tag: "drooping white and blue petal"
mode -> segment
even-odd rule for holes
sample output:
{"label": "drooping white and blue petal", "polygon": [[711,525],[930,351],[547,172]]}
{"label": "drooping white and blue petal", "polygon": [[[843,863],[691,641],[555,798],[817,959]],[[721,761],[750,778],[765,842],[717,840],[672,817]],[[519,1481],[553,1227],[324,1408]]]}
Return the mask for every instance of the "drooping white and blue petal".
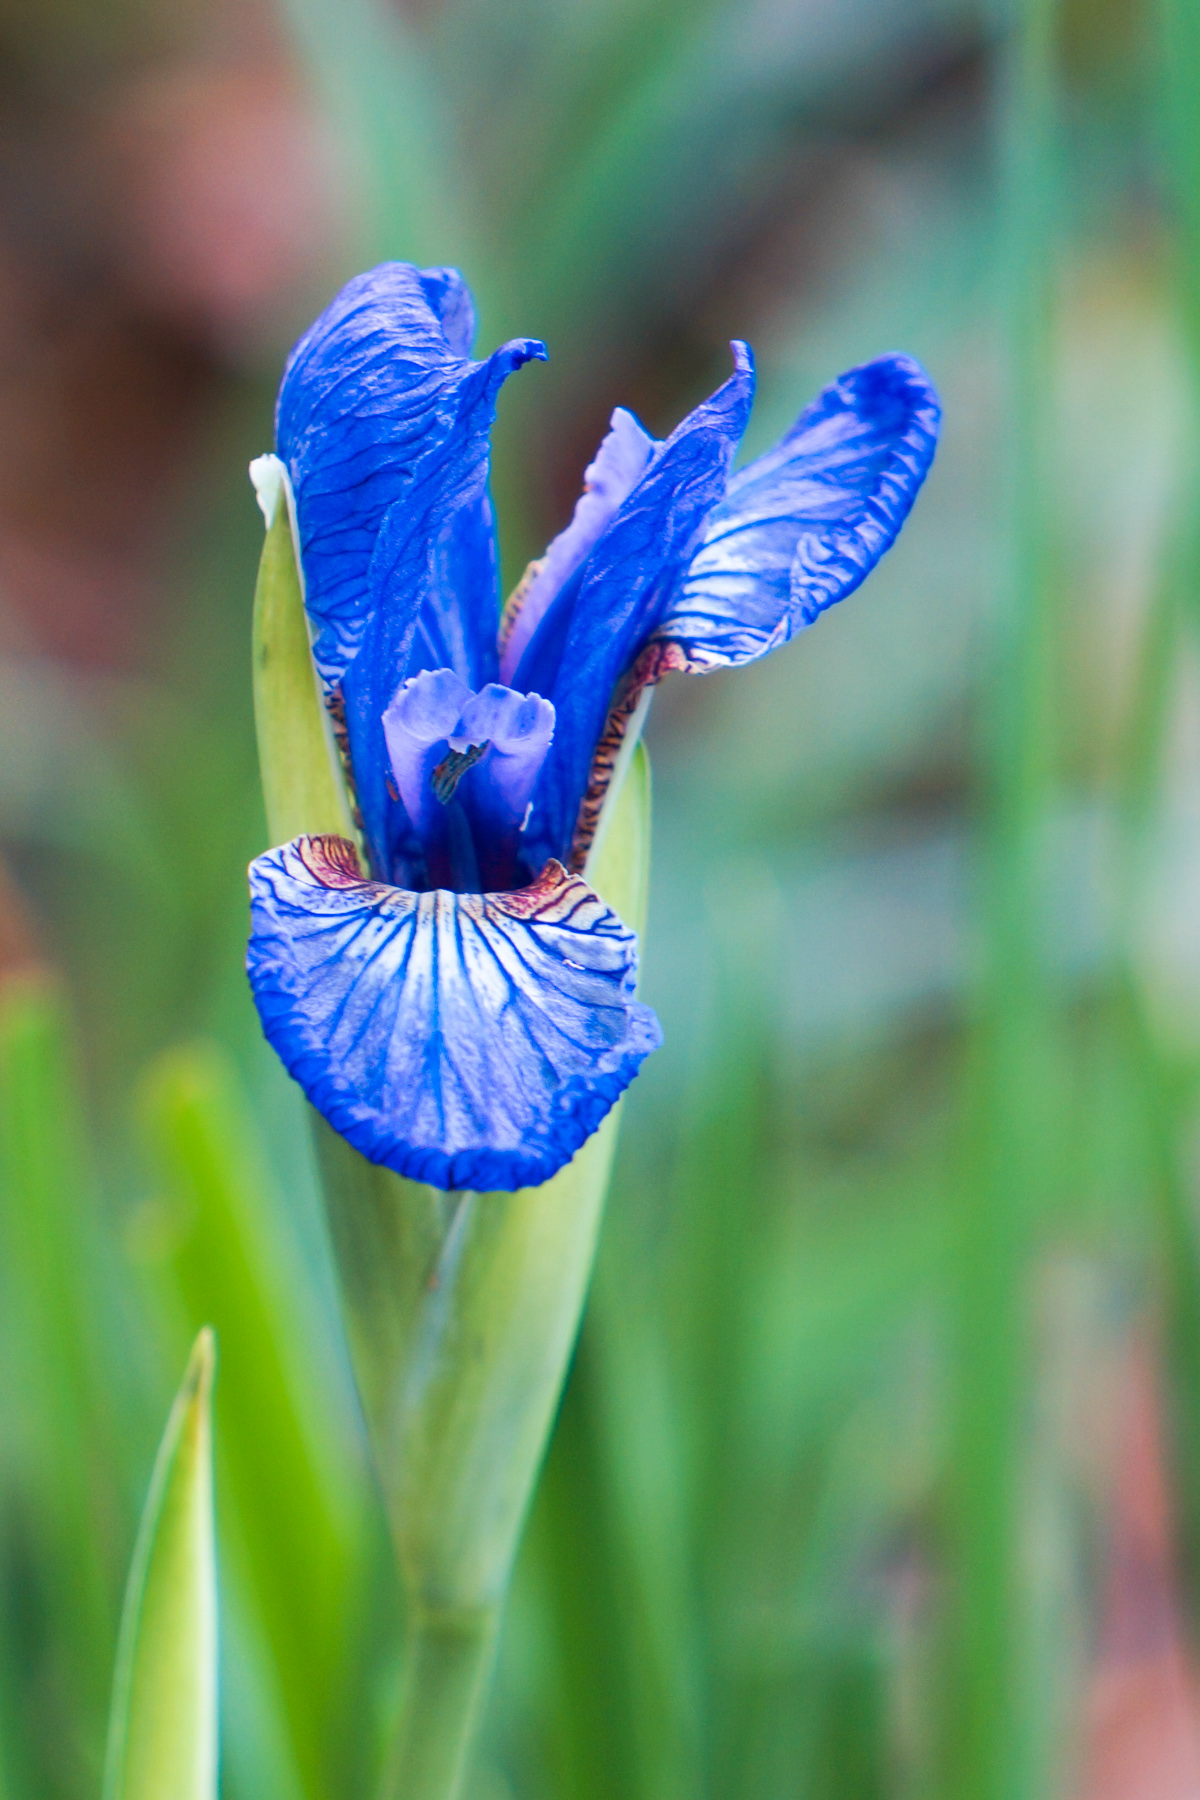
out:
{"label": "drooping white and blue petal", "polygon": [[269,852],[251,864],[252,931],[247,964],[265,1034],[317,1109],[364,1155],[412,1179],[448,1189],[509,1190],[542,1182],[568,1161],[600,1122],[662,1036],[653,1012],[635,1000],[636,937],[580,878],[551,863],[532,887],[505,894],[412,893],[362,879],[353,848],[342,839],[309,837]]}
{"label": "drooping white and blue petal", "polygon": [[928,376],[913,358],[893,353],[851,370],[829,385],[806,409],[778,445],[734,475],[723,500],[709,513],[702,539],[653,638],[683,651],[685,667],[694,672],[743,663],[772,650],[859,586],[897,536],[928,471],[936,446],[941,407]]}

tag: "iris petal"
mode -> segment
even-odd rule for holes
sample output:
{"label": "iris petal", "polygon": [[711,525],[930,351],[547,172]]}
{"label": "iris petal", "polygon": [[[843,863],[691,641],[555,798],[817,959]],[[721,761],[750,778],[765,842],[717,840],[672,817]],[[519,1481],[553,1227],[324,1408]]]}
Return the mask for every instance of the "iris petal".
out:
{"label": "iris petal", "polygon": [[545,1181],[572,1156],[603,1118],[661,1036],[654,1013],[635,1001],[636,938],[580,879],[551,863],[532,887],[506,894],[413,893],[362,880],[352,846],[339,838],[302,838],[260,857],[251,865],[252,934],[246,963],[265,1033],[314,1105],[364,1155],[412,1179],[444,1188],[512,1189]]}
{"label": "iris petal", "polygon": [[[455,505],[482,493],[487,471],[487,433],[497,388],[512,368],[545,352],[542,345],[524,338],[505,345],[483,364],[470,363],[463,352],[471,322],[469,294],[454,273],[392,262],[349,282],[294,347],[286,365],[277,408],[277,446],[290,471],[296,495],[309,610],[315,627],[314,655],[325,682],[336,685],[361,645],[373,601],[367,577],[374,558],[386,570],[435,494],[440,498],[443,528]],[[494,635],[495,617],[479,623]],[[377,541],[385,528],[390,541],[381,547]]]}
{"label": "iris petal", "polygon": [[534,810],[526,835],[527,855],[533,868],[546,856],[565,857],[570,848],[594,756],[618,680],[655,627],[681,569],[690,560],[706,515],[725,493],[730,462],[744,430],[753,396],[753,362],[747,346],[735,343],[735,374],[683,421],[657,451],[647,469],[596,544],[584,566],[547,611],[521,660],[512,685],[547,696],[556,709],[555,734],[534,799]]}
{"label": "iris petal", "polygon": [[923,369],[910,357],[894,354],[848,372],[820,394],[776,447],[731,478],[725,498],[710,512],[699,547],[677,577],[675,590],[650,637],[619,681],[594,756],[590,780],[577,817],[569,865],[582,867],[630,722],[644,705],[650,686],[671,670],[698,673],[751,660],[777,647],[860,584],[899,532],[933,459],[940,416],[939,400]]}
{"label": "iris petal", "polygon": [[940,415],[938,398],[924,370],[911,358],[896,353],[847,372],[823,391],[776,447],[735,475],[723,502],[715,508],[667,617],[658,626],[655,639],[683,651],[684,666],[696,671],[743,663],[773,649],[859,585],[897,536],[933,459]]}
{"label": "iris petal", "polygon": [[426,671],[404,683],[381,718],[392,776],[406,815],[420,843],[424,861],[425,886],[456,888],[475,885],[462,867],[465,844],[456,841],[469,829],[459,804],[447,808],[435,794],[431,778],[435,767],[445,754],[464,705],[471,699],[471,692],[450,669]]}
{"label": "iris petal", "polygon": [[642,476],[657,445],[632,414],[618,406],[611,416],[610,427],[592,463],[585,469],[583,490],[569,525],[551,542],[541,559],[531,565],[507,606],[501,628],[500,674],[504,681],[511,679],[538,624],[571,575],[575,572]]}
{"label": "iris petal", "polygon": [[388,263],[351,281],[299,341],[287,363],[277,409],[277,438],[295,489],[315,661],[333,701],[343,709],[359,804],[374,868],[388,878],[414,854],[412,834],[399,806],[388,797],[381,716],[403,678],[424,668],[451,667],[471,687],[494,675],[497,608],[494,545],[486,490],[489,430],[500,385],[513,369],[546,351],[536,340],[513,340],[482,363],[465,360],[473,322],[466,285],[452,272]]}
{"label": "iris petal", "polygon": [[463,779],[463,798],[478,851],[481,886],[488,891],[517,886],[517,852],[531,799],[554,734],[555,714],[552,704],[535,694],[525,695],[491,683],[466,705],[451,747],[459,751],[469,744],[486,745],[482,758]]}

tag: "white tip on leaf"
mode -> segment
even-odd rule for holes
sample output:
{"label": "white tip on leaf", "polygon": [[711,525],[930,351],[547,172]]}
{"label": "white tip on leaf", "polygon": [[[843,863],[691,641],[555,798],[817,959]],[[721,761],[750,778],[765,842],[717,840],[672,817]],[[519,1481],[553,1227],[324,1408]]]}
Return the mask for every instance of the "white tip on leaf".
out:
{"label": "white tip on leaf", "polygon": [[122,1618],[109,1733],[104,1800],[217,1800],[217,1604],[212,1482],[211,1393],[215,1359],[213,1333],[206,1327],[197,1339],[160,1446],[136,1542]]}
{"label": "white tip on leaf", "polygon": [[254,459],[249,466],[249,473],[268,531],[274,523],[281,494],[290,491],[290,481],[286,467],[280,458],[273,454],[265,454]]}

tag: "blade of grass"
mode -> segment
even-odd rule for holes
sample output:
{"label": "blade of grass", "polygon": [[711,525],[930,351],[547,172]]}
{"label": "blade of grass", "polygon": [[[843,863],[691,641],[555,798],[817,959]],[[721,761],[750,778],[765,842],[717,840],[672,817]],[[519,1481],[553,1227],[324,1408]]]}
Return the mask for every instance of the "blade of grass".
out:
{"label": "blade of grass", "polygon": [[982,910],[985,960],[974,1041],[972,1141],[962,1202],[953,1375],[957,1394],[952,1453],[951,1598],[943,1751],[947,1794],[979,1800],[1016,1800],[1035,1789],[1036,1696],[1029,1691],[1029,1615],[1022,1574],[1024,1448],[1030,1398],[1029,1279],[1033,1225],[1047,1200],[1053,1173],[1052,1064],[1053,1000],[1048,988],[1043,949],[1045,822],[1052,770],[1055,606],[1049,539],[1049,426],[1056,22],[1053,0],[1016,0],[1003,60],[1000,102],[1000,289],[1006,392],[1005,568],[983,757],[986,809]]}
{"label": "blade of grass", "polygon": [[1200,533],[1196,513],[1200,487],[1200,116],[1200,16],[1188,0],[1160,0],[1158,12],[1158,124],[1172,241],[1174,290],[1190,379],[1191,416],[1181,522],[1166,546],[1163,570],[1145,623],[1120,776],[1121,873],[1118,974],[1115,984],[1116,1023],[1142,1112],[1147,1168],[1157,1230],[1166,1418],[1184,1604],[1194,1642],[1200,1642],[1200,1237],[1186,1174],[1196,1093],[1195,1075],[1162,1049],[1133,961],[1136,914],[1154,830],[1181,648],[1200,626]]}
{"label": "blade of grass", "polygon": [[14,1551],[34,1617],[11,1616],[9,1664],[29,1695],[45,1692],[40,1741],[33,1741],[30,1699],[18,1707],[33,1758],[69,1781],[68,1761],[99,1747],[116,1623],[115,1595],[107,1556],[119,1538],[121,1510],[115,1488],[111,1410],[120,1369],[95,1315],[106,1273],[87,1175],[79,1092],[69,1049],[66,1010],[60,990],[51,979],[32,974],[12,978],[0,993],[0,1226],[4,1253],[6,1364],[6,1457],[15,1462],[8,1499],[18,1510],[20,1540]]}
{"label": "blade of grass", "polygon": [[[174,1252],[173,1269],[187,1318],[210,1317],[222,1337],[224,1373],[217,1405],[221,1450],[218,1466],[230,1527],[230,1563],[246,1604],[261,1617],[301,1776],[312,1795],[344,1791],[352,1784],[348,1718],[357,1614],[363,1598],[363,1478],[343,1416],[336,1413],[337,1391],[320,1367],[322,1333],[313,1327],[318,1301],[278,1229],[283,1212],[232,1068],[214,1046],[197,1045],[164,1055],[151,1069],[142,1098],[147,1133],[175,1213],[190,1224]],[[323,1347],[330,1361],[337,1355],[330,1334]]]}
{"label": "blade of grass", "polygon": [[136,1544],[123,1612],[114,1686],[103,1800],[217,1800],[217,1603],[212,1481],[211,1397],[215,1360],[214,1335],[206,1328],[199,1334],[161,1443]]}

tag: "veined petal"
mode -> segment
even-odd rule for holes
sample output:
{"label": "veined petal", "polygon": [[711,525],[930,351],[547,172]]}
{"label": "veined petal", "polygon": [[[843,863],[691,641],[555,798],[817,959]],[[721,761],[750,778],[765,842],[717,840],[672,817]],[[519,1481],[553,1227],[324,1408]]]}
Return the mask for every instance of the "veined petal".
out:
{"label": "veined petal", "polygon": [[698,671],[749,661],[776,647],[858,586],[897,536],[933,459],[940,417],[938,398],[924,370],[910,357],[893,353],[848,372],[823,391],[776,447],[733,476],[726,498],[714,510],[669,611],[656,630],[655,641],[683,652],[672,664]]}
{"label": "veined petal", "polygon": [[251,864],[252,934],[246,963],[265,1033],[315,1106],[365,1156],[415,1180],[447,1189],[509,1190],[542,1182],[568,1161],[603,1118],[661,1036],[653,1011],[635,1001],[636,937],[582,881],[552,862],[532,887],[506,894],[412,893],[361,879],[352,845],[339,838],[300,838]]}
{"label": "veined petal", "polygon": [[447,342],[453,353],[464,358],[470,357],[476,331],[476,321],[473,301],[469,288],[459,271],[450,267],[438,267],[419,271],[420,281],[425,297],[440,323]]}
{"label": "veined petal", "polygon": [[[535,340],[512,340],[482,364],[466,360],[473,320],[469,294],[457,273],[391,262],[351,280],[294,347],[285,369],[277,409],[277,441],[294,486],[317,666],[328,687],[337,686],[362,645],[372,611],[417,564],[418,594],[414,615],[427,606],[436,614],[450,604],[461,606],[468,659],[495,639],[496,603],[490,563],[477,571],[478,581],[455,596],[445,595],[432,579],[429,533],[432,520],[443,561],[458,510],[483,495],[487,474],[487,436],[500,383],[515,367],[546,352]],[[485,679],[493,671],[470,667],[457,670],[467,680]],[[479,517],[462,520],[474,541],[479,537]]]}
{"label": "veined petal", "polygon": [[754,388],[753,360],[747,345],[734,343],[735,374],[681,422],[657,452],[580,569],[555,600],[535,631],[512,682],[515,687],[547,696],[556,709],[555,733],[535,796],[525,841],[531,867],[547,856],[566,857],[572,842],[596,747],[610,709],[617,681],[656,626],[682,567],[689,563],[706,516],[725,492],[730,464],[748,419]]}
{"label": "veined petal", "polygon": [[541,559],[531,565],[506,607],[500,630],[500,675],[505,683],[511,679],[538,624],[571,575],[579,567],[645,471],[658,444],[626,409],[615,408],[608,431],[593,461],[584,472],[584,488],[569,525],[551,542]]}
{"label": "veined petal", "polygon": [[387,760],[380,719],[403,677],[428,668],[450,667],[473,688],[494,676],[498,604],[491,514],[486,492],[489,432],[501,383],[514,368],[546,351],[533,340],[513,340],[482,363],[465,359],[473,322],[469,293],[455,272],[388,263],[350,282],[293,349],[280,390],[276,434],[295,489],[308,610],[314,626],[314,657],[331,700],[342,713],[365,833],[376,873],[389,878],[415,850],[408,821],[386,787]]}
{"label": "veined petal", "polygon": [[483,754],[463,779],[463,800],[478,851],[480,884],[486,890],[503,890],[517,885],[517,851],[532,796],[554,734],[555,708],[541,696],[520,694],[498,684],[490,684],[465,707],[451,749],[462,751],[477,745]]}
{"label": "veined petal", "polygon": [[589,784],[577,816],[569,866],[582,867],[630,721],[648,697],[648,689],[670,671],[698,673],[751,660],[775,648],[859,585],[897,536],[933,459],[940,416],[939,400],[926,374],[913,359],[896,353],[848,372],[816,398],[777,446],[731,478],[725,499],[711,511],[701,540],[651,635],[620,680],[594,754]]}

